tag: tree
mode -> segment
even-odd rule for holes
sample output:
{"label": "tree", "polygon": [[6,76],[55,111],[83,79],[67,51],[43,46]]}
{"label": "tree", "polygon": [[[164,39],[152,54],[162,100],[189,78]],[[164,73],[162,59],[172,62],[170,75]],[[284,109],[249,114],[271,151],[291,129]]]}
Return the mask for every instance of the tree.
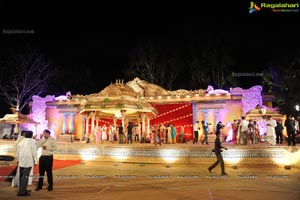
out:
{"label": "tree", "polygon": [[128,67],[124,73],[129,80],[135,77],[138,77],[144,80],[161,86],[169,90],[173,89],[176,78],[178,78],[179,72],[182,66],[182,64],[178,60],[176,56],[176,52],[171,52],[165,53],[162,48],[157,46],[154,42],[148,42],[147,44],[138,46],[133,52],[130,56],[130,67]]}
{"label": "tree", "polygon": [[28,50],[22,53],[11,53],[10,57],[6,60],[1,62],[0,90],[1,94],[1,98],[10,106],[20,112],[26,107],[31,100],[33,95],[42,95],[46,90],[53,79],[55,74],[55,70],[53,66],[53,62],[48,60],[40,53],[36,50]]}
{"label": "tree", "polygon": [[233,47],[233,43],[226,35],[208,32],[208,33],[197,35],[187,39],[188,42],[183,43],[178,41],[178,38],[174,41],[167,43],[164,41],[153,42],[153,41],[138,45],[130,56],[130,67],[128,67],[124,73],[129,80],[137,76],[144,80],[161,86],[168,90],[191,87],[191,88],[196,89],[206,87],[210,84],[220,88],[236,85],[237,81],[236,77],[232,76],[231,69],[234,63],[234,59],[232,55],[231,47]]}
{"label": "tree", "polygon": [[188,66],[190,79],[189,82],[191,88],[195,89],[204,88],[211,83],[210,69],[207,66],[207,60],[203,58],[204,53],[203,46],[203,35],[199,34],[201,35],[197,35],[197,37],[192,39],[192,41],[189,41],[187,48],[187,54],[185,59],[186,61],[186,66]]}
{"label": "tree", "polygon": [[273,62],[269,69],[264,71],[263,80],[262,84],[267,90],[275,95],[274,104],[280,109],[280,113],[288,115],[292,115],[296,116],[300,114],[296,111],[295,106],[300,104],[300,92],[299,88],[300,72],[300,50],[293,52],[289,52],[285,55],[280,57],[280,61]]}
{"label": "tree", "polygon": [[230,69],[234,63],[234,59],[232,55],[231,51],[229,47],[233,47],[232,41],[230,41],[226,35],[213,33],[210,33],[206,35],[202,35],[200,38],[196,39],[196,44],[191,45],[189,50],[190,58],[189,57],[190,62],[189,63],[192,77],[191,82],[192,88],[196,85],[204,86],[209,84],[213,84],[220,89],[229,85],[231,86],[236,84],[237,81],[235,77],[232,76]]}

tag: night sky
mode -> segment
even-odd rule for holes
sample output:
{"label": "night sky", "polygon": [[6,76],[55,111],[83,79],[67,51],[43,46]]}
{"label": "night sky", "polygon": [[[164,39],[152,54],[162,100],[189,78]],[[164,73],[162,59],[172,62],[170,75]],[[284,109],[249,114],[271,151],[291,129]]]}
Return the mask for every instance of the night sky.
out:
{"label": "night sky", "polygon": [[[55,65],[63,72],[66,81],[60,79],[61,84],[56,89],[52,89],[53,94],[58,95],[63,94],[72,87],[72,94],[86,94],[98,92],[115,80],[123,78],[123,69],[129,66],[129,53],[135,48],[137,44],[153,40],[170,49],[184,49],[186,41],[191,41],[199,35],[204,34],[215,34],[222,33],[235,43],[232,48],[236,58],[236,63],[232,70],[234,72],[260,72],[268,66],[272,59],[277,59],[285,53],[299,47],[299,13],[262,13],[248,14],[249,2],[239,4],[225,2],[221,4],[217,2],[206,3],[196,2],[191,3],[148,1],[144,2],[140,1],[116,1],[109,3],[102,1],[93,4],[84,2],[74,3],[44,3],[2,1],[0,5],[1,9],[1,19],[0,23],[1,29],[10,30],[19,29],[34,30],[34,34],[0,34],[0,56],[1,60],[5,59],[10,51],[18,50],[29,47],[38,49],[54,61]],[[241,87],[247,87],[260,84],[260,78],[243,80]],[[82,81],[80,76],[74,78],[71,74],[79,74],[89,72],[91,81]]]}

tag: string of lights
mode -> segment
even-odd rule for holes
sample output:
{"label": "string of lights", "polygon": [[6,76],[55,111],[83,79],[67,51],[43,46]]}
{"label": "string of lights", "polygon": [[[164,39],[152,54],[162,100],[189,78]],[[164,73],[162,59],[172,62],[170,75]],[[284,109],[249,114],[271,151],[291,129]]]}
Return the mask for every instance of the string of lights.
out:
{"label": "string of lights", "polygon": [[177,111],[185,108],[189,106],[189,104],[185,105],[179,107],[166,112],[158,115],[152,118],[153,119],[155,119],[169,114]]}

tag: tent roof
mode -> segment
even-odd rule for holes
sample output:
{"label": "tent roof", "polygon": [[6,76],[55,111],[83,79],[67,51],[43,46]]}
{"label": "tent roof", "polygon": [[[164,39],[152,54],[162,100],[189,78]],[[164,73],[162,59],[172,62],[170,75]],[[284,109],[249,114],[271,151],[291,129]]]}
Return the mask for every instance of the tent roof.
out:
{"label": "tent roof", "polygon": [[17,124],[23,124],[27,123],[34,124],[39,124],[39,123],[31,119],[29,118],[31,117],[22,114],[18,112],[17,112],[13,114],[7,114],[2,118],[0,119],[0,123]]}

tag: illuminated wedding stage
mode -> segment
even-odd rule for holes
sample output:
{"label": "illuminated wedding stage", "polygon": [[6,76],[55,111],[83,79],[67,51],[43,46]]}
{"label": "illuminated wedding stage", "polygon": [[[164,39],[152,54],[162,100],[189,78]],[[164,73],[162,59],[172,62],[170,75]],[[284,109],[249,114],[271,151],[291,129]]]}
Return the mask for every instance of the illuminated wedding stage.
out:
{"label": "illuminated wedding stage", "polygon": [[[46,97],[33,96],[33,100],[30,105],[32,109],[31,119],[38,124],[29,124],[27,128],[31,130],[38,136],[45,128],[50,129],[53,137],[58,138],[64,135],[71,134],[78,140],[89,139],[98,144],[103,140],[95,137],[105,125],[107,133],[112,125],[115,129],[121,122],[126,130],[128,122],[134,123],[137,127],[139,138],[150,138],[152,131],[152,124],[163,124],[166,126],[172,123],[177,129],[177,134],[183,133],[185,138],[189,140],[193,138],[193,124],[197,121],[204,121],[211,124],[208,128],[210,132],[214,132],[216,124],[220,121],[230,127],[234,119],[238,119],[244,115],[247,120],[252,119],[258,122],[261,136],[266,132],[266,124],[263,116],[270,115],[275,119],[283,119],[283,116],[274,108],[272,108],[272,100],[275,96],[262,94],[262,86],[254,86],[248,89],[236,88],[232,88],[228,91],[220,89],[215,89],[209,85],[207,89],[189,90],[180,89],[178,90],[167,90],[157,85],[136,78],[126,83],[118,79],[114,84],[112,83],[99,92],[87,95],[73,95],[69,92],[65,95],[57,97],[48,94]],[[230,129],[226,129],[225,133],[229,135]]]}
{"label": "illuminated wedding stage", "polygon": [[[85,160],[123,162],[154,163],[186,163],[209,162],[215,161],[215,156],[212,152],[214,138],[214,134],[210,134],[210,145],[194,144],[163,144],[162,146],[146,143],[122,144],[108,142],[109,131],[101,132],[105,135],[104,139],[96,137],[100,129],[105,126],[116,128],[121,122],[126,130],[128,122],[134,123],[137,127],[139,139],[143,137],[151,140],[151,125],[156,124],[173,124],[177,129],[177,138],[181,132],[189,142],[193,137],[193,123],[197,121],[203,121],[211,123],[209,127],[209,133],[214,133],[217,122],[222,121],[226,126],[222,131],[222,135],[227,135],[227,141],[231,140],[232,134],[231,125],[233,120],[245,116],[247,120],[252,119],[258,121],[260,135],[264,135],[266,131],[266,124],[264,116],[269,115],[276,119],[284,120],[283,116],[272,106],[273,95],[262,94],[262,86],[254,86],[248,89],[232,88],[228,91],[220,89],[214,89],[211,85],[204,90],[186,90],[182,89],[171,91],[154,84],[136,78],[126,83],[118,79],[99,92],[87,95],[71,95],[71,91],[57,98],[50,94],[45,97],[33,96],[31,106],[32,113],[28,116],[36,123],[27,124],[26,128],[33,131],[38,136],[45,128],[50,129],[52,134],[59,142],[59,147],[55,157],[63,159],[72,160],[76,159]],[[233,164],[244,163],[272,163],[280,165],[299,165],[299,147],[271,146],[265,143],[253,145],[234,145],[228,144],[229,150],[223,152],[225,162]],[[1,154],[12,154],[13,141],[2,141],[1,142]],[[72,136],[73,142],[63,139]]]}

